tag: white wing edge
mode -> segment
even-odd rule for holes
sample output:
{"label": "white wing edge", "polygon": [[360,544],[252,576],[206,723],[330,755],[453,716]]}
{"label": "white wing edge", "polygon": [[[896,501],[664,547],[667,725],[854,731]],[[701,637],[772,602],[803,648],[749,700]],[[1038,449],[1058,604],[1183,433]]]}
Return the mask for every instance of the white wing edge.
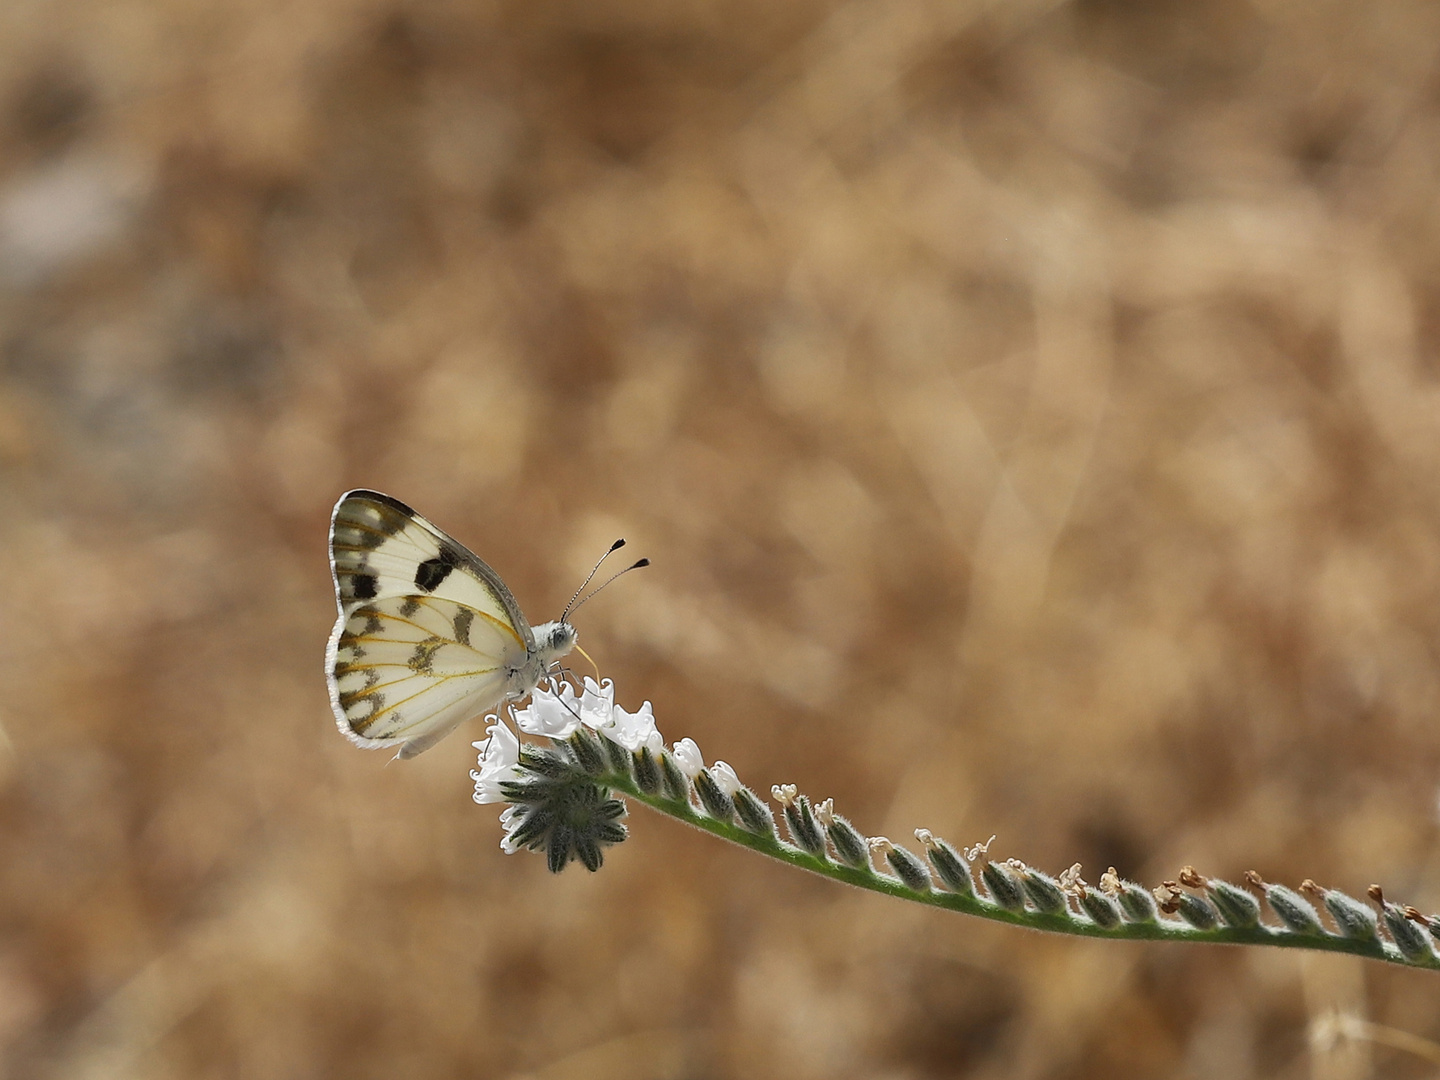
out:
{"label": "white wing edge", "polygon": [[328,533],[327,556],[331,571],[337,609],[337,619],[327,642],[324,660],[324,670],[329,700],[338,730],[354,744],[363,748],[376,749],[395,744],[395,740],[371,739],[358,734],[351,727],[339,700],[338,682],[334,674],[338,653],[338,644],[348,620],[341,595],[334,559],[335,525],[340,506],[351,496],[352,492],[346,491],[337,501],[332,511]]}
{"label": "white wing edge", "polygon": [[351,727],[339,700],[338,680],[333,676],[338,652],[338,643],[347,622],[347,618],[342,609],[328,640],[325,653],[325,675],[330,703],[339,730],[354,744],[363,748],[372,749],[396,746],[401,740],[368,738],[357,733]]}

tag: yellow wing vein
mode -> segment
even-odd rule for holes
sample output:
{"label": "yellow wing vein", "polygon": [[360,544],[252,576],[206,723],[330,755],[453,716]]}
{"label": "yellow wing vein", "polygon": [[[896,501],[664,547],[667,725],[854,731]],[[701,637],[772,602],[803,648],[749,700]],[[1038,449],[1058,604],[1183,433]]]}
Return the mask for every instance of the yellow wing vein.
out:
{"label": "yellow wing vein", "polygon": [[[414,672],[402,678],[386,683],[381,683],[352,692],[340,691],[341,697],[351,703],[370,696],[376,692],[408,681],[417,675],[427,679],[437,685],[456,678],[462,678],[492,672],[498,669],[493,668],[477,671],[456,672],[443,675],[437,675]],[[422,694],[435,686],[430,686],[418,692]],[[397,667],[404,665],[384,665]]]}
{"label": "yellow wing vein", "polygon": [[[407,664],[393,662],[371,663],[349,663],[341,661],[336,664],[334,673],[337,678],[354,671],[359,671],[390,667],[402,667],[410,670]],[[462,675],[486,674],[499,670],[499,665],[489,668],[480,668],[445,676],[427,676],[436,679],[455,677]],[[393,639],[366,639],[370,640],[385,640],[393,643]]]}
{"label": "yellow wing vein", "polygon": [[[470,611],[491,623],[498,629],[504,631],[524,649],[525,645],[514,627],[481,610],[448,598],[440,597],[440,599],[466,610]],[[433,605],[431,601],[438,598],[427,596],[412,597],[445,619],[445,613]]]}
{"label": "yellow wing vein", "polygon": [[[396,709],[434,689],[434,687],[427,687],[417,693],[390,705],[384,706],[369,716],[360,719],[367,728],[373,725],[374,720],[380,716]],[[422,723],[425,717],[406,727],[412,727],[416,724]]]}
{"label": "yellow wing vein", "polygon": [[[514,628],[482,611],[456,601],[441,598],[460,607],[471,611],[509,634],[517,643],[524,647],[524,643],[519,637]],[[421,625],[406,617],[382,611],[374,607],[366,609],[366,614],[373,614],[378,617],[406,624],[432,637],[437,637],[430,628]],[[395,639],[344,635],[345,640],[381,640],[392,641]],[[430,598],[414,595],[405,597],[423,603]],[[469,648],[454,638],[448,638],[443,640]],[[427,604],[435,613],[444,617],[444,613]]]}
{"label": "yellow wing vein", "polygon": [[[389,539],[398,535],[401,530],[388,532],[380,528],[368,525],[352,518],[342,517],[337,517],[336,521],[347,527],[353,528]],[[331,545],[337,547],[341,545]]]}
{"label": "yellow wing vein", "polygon": [[[391,614],[377,609],[372,609],[374,614],[378,617],[406,624],[432,637],[439,637],[429,628],[423,626],[404,616]],[[418,601],[418,597],[407,597]],[[461,643],[454,640],[455,645]]]}

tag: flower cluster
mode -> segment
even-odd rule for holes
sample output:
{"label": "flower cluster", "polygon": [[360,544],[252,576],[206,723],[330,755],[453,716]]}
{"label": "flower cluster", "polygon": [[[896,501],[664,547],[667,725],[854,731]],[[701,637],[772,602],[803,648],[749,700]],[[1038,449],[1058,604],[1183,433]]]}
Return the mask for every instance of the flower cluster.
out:
{"label": "flower cluster", "polygon": [[577,744],[599,750],[606,744],[633,754],[643,750],[658,755],[664,748],[648,701],[634,714],[615,704],[613,682],[585,679],[579,696],[570,684],[561,682],[535,690],[526,709],[509,708],[511,719],[519,732],[550,742],[548,750],[522,744],[514,729],[494,716],[485,740],[473,744],[480,753],[477,769],[471,771],[476,803],[509,803],[499,819],[506,832],[500,846],[508,854],[522,849],[545,850],[551,869],[557,872],[574,859],[593,871],[602,864],[602,847],[623,841],[627,834],[623,824],[624,804],[593,778],[598,770],[588,769],[573,747]]}
{"label": "flower cluster", "polygon": [[[774,817],[762,800],[742,784],[732,767],[720,760],[707,768],[698,746],[688,737],[666,748],[647,700],[636,713],[615,704],[613,683],[586,678],[579,693],[570,684],[558,681],[534,691],[526,708],[509,707],[511,724],[492,716],[485,740],[472,744],[480,751],[478,768],[471,771],[476,803],[507,803],[499,818],[506,832],[500,847],[508,854],[524,849],[545,851],[550,868],[557,872],[573,860],[594,871],[603,863],[603,848],[626,839],[625,804],[613,795],[616,787],[728,823],[737,819],[750,832],[774,837]],[[535,741],[523,744],[518,734],[532,736]]]}

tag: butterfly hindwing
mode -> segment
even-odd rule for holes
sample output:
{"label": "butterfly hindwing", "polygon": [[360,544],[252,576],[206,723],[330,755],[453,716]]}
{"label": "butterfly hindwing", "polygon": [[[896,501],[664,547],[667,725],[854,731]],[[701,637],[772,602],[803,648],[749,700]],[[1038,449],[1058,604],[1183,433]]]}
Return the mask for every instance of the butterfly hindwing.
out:
{"label": "butterfly hindwing", "polygon": [[510,672],[523,665],[534,646],[531,632],[508,589],[484,563],[402,503],[377,492],[357,491],[346,494],[336,506],[331,533],[332,563],[339,613],[327,651],[327,674],[337,725],[356,743],[370,747],[400,744],[402,758],[420,753],[467,718],[493,709],[507,696]]}

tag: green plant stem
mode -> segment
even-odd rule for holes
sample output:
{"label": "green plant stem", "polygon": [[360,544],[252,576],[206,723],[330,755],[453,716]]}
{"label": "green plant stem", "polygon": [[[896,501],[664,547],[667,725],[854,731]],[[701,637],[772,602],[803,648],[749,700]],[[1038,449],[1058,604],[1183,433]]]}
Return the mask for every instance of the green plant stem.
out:
{"label": "green plant stem", "polygon": [[1440,970],[1440,957],[1410,961],[1392,944],[1378,939],[1360,940],[1332,934],[1303,934],[1265,925],[1247,928],[1222,926],[1203,931],[1178,920],[1162,918],[1152,922],[1124,922],[1107,930],[1079,913],[1046,914],[1033,910],[1011,911],[982,898],[937,890],[917,892],[893,877],[870,870],[858,870],[806,852],[780,840],[777,834],[759,835],[711,817],[684,802],[641,792],[630,778],[614,775],[598,777],[598,782],[657,811],[703,831],[788,864],[855,887],[1003,923],[1043,931],[1107,940],[1164,941],[1237,945],[1259,945],[1349,954],[1412,968]]}

